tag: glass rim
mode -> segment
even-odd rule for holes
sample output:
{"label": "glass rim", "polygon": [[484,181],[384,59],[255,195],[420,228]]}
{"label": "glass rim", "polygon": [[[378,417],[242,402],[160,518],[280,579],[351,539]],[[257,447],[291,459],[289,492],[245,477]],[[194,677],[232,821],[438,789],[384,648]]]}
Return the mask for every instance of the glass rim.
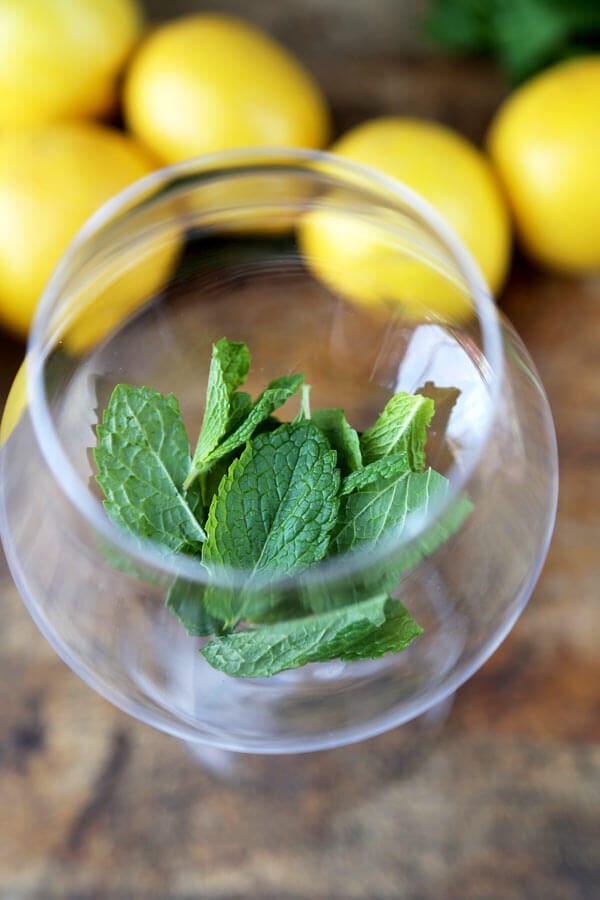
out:
{"label": "glass rim", "polygon": [[55,429],[44,390],[45,340],[51,315],[81,251],[92,245],[103,229],[120,215],[133,212],[137,201],[147,200],[150,191],[157,191],[178,179],[213,173],[225,177],[245,167],[252,167],[253,174],[277,170],[304,171],[316,175],[332,171],[347,179],[346,189],[357,191],[373,188],[408,208],[427,226],[449,254],[466,283],[480,325],[485,359],[489,364],[490,375],[486,382],[492,412],[464,459],[460,473],[452,479],[447,494],[415,528],[379,541],[376,547],[349,552],[323,561],[295,575],[270,578],[268,584],[273,589],[284,589],[296,583],[329,582],[391,558],[430,530],[459,497],[481,460],[497,415],[498,401],[504,379],[504,357],[501,329],[496,306],[478,265],[462,241],[438,211],[419,194],[399,181],[376,170],[324,151],[289,148],[245,148],[208,154],[161,168],[149,174],[109,199],[81,227],[61,257],[40,298],[28,339],[26,375],[28,404],[34,434],[43,457],[57,483],[80,514],[101,536],[135,560],[170,577],[181,577],[190,582],[234,587],[245,583],[248,575],[244,570],[222,567],[210,573],[199,558],[166,552],[154,542],[131,535],[115,525],[72,465]]}

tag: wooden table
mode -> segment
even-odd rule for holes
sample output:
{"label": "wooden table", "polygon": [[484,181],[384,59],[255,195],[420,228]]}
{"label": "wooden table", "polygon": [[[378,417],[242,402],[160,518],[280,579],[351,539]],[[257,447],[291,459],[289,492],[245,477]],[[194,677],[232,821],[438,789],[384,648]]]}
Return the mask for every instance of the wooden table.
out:
{"label": "wooden table", "polygon": [[[538,363],[554,410],[561,457],[561,495],[556,532],[546,567],[527,610],[500,650],[458,694],[453,713],[434,741],[414,753],[401,729],[353,747],[295,758],[247,758],[239,773],[217,774],[196,764],[184,746],[126,717],[92,692],[51,651],[25,612],[2,559],[0,566],[1,623],[0,638],[0,897],[4,900],[27,898],[238,898],[264,900],[290,898],[414,898],[418,900],[568,900],[589,900],[600,895],[600,642],[598,599],[600,588],[600,285],[547,276],[518,261],[502,303]],[[360,62],[353,70],[325,62],[317,73],[331,94],[340,128],[376,112],[406,111],[439,117],[479,139],[503,88],[487,69],[469,65],[391,61]],[[21,351],[15,343],[0,337],[0,383],[3,397]]]}

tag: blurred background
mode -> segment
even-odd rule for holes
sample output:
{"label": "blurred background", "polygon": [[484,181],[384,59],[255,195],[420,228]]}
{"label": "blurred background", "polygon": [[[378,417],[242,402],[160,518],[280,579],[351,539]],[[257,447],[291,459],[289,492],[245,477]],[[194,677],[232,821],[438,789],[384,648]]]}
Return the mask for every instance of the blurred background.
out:
{"label": "blurred background", "polygon": [[[200,763],[185,746],[128,718],[91,691],[53,654],[25,612],[2,557],[0,561],[0,810],[0,898],[341,898],[532,898],[596,898],[600,881],[600,658],[598,653],[600,572],[600,469],[598,403],[600,399],[600,173],[600,14],[597,2],[461,0],[266,0],[225,2],[82,0],[0,0],[0,408],[25,352],[24,343],[36,298],[62,250],[83,220],[112,193],[164,162],[245,140],[239,121],[229,128],[227,92],[215,126],[185,132],[170,94],[171,119],[157,89],[174,70],[186,80],[200,51],[184,50],[185,40],[152,58],[149,50],[161,24],[192,12],[233,13],[273,36],[314,79],[308,98],[292,86],[280,117],[292,143],[328,146],[357,125],[380,116],[424,119],[450,127],[449,148],[460,138],[459,162],[493,183],[499,199],[491,212],[471,173],[472,192],[457,189],[444,152],[421,168],[412,161],[389,173],[406,180],[438,205],[489,272],[502,310],[519,331],[538,366],[555,415],[561,461],[561,495],[555,536],[542,577],[523,616],[496,655],[459,691],[452,709],[362,744],[324,753],[278,758],[208,756]],[[113,137],[72,133],[64,122],[94,119],[128,145],[113,149]],[[236,93],[236,60],[225,38],[214,52],[234,74],[223,90]],[[73,199],[59,174],[76,173]],[[530,91],[540,71],[551,79]]]}

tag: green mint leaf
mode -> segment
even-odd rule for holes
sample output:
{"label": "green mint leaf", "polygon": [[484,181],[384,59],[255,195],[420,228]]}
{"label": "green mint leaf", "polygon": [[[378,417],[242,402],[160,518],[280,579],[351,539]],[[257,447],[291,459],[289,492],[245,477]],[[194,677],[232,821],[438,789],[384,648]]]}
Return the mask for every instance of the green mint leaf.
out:
{"label": "green mint leaf", "polygon": [[293,594],[289,596],[279,596],[274,599],[273,605],[266,608],[266,605],[260,613],[254,615],[249,620],[253,625],[272,624],[303,617],[309,614],[310,610],[302,601],[300,597]]}
{"label": "green mint leaf", "polygon": [[393,453],[352,472],[343,479],[340,491],[341,496],[363,489],[373,482],[379,479],[402,475],[410,471],[407,454],[404,449],[397,453]]}
{"label": "green mint leaf", "polygon": [[211,613],[231,625],[246,616],[261,614],[270,604],[268,593],[257,589],[269,577],[292,575],[319,561],[325,555],[331,531],[337,518],[339,478],[335,454],[318,428],[309,421],[296,424],[285,424],[273,432],[260,434],[250,442],[222,480],[210,508],[206,525],[207,539],[203,548],[203,559],[209,568],[213,565],[245,569],[249,577],[243,590],[216,594],[220,601],[209,606]]}
{"label": "green mint leaf", "polygon": [[409,467],[416,472],[422,471],[425,465],[425,445],[427,438],[427,428],[434,414],[434,404],[431,399],[420,395],[412,396],[400,391],[390,399],[374,425],[362,434],[360,442],[364,465],[388,455],[402,451],[407,452]]}
{"label": "green mint leaf", "polygon": [[122,384],[115,388],[104,414],[102,423],[97,426],[98,445],[93,452],[98,469],[97,480],[105,495],[104,505],[111,520],[137,536],[155,541],[176,552],[198,552],[206,536],[196,516],[201,506],[199,495],[195,492],[185,493],[183,485],[190,463],[190,446],[177,401],[173,395],[165,396],[153,389]]}
{"label": "green mint leaf", "polygon": [[427,430],[427,458],[429,465],[437,471],[443,472],[450,468],[454,460],[454,456],[451,446],[447,440],[448,428],[451,416],[461,394],[460,390],[454,387],[439,387],[429,380],[415,392],[434,401],[435,412]]}
{"label": "green mint leaf", "polygon": [[273,380],[258,398],[241,424],[219,444],[202,460],[198,460],[194,462],[186,483],[191,483],[196,476],[208,470],[217,460],[238,449],[250,439],[258,426],[270,418],[271,414],[280,407],[297,392],[303,381],[303,375],[290,375]]}
{"label": "green mint leaf", "polygon": [[[460,527],[473,509],[472,503],[464,496],[458,496],[427,529],[403,546],[399,547],[387,557],[385,563],[365,561],[365,565],[350,579],[343,580],[335,587],[317,583],[305,590],[302,598],[305,607],[317,613],[344,607],[375,594],[394,592],[398,588],[402,575],[447,542]],[[376,540],[380,525],[377,519],[382,509],[371,520],[367,497],[371,497],[374,506],[389,504],[390,510],[385,526],[393,528],[398,537],[403,527],[403,506],[421,516],[427,516],[434,495],[436,504],[443,502],[450,487],[448,480],[430,470],[425,473],[397,473],[397,488],[394,492],[394,479],[381,479],[379,485],[372,482],[373,494],[365,491],[362,497],[358,493],[341,497],[338,528],[342,528],[342,520],[355,514],[355,521],[347,521],[346,526],[332,541],[331,552],[352,550],[362,546],[370,546]],[[422,493],[422,503],[416,495]]]}
{"label": "green mint leaf", "polygon": [[284,423],[275,416],[269,416],[259,423],[253,431],[252,437],[256,437],[258,434],[272,432],[278,429]]}
{"label": "green mint leaf", "polygon": [[340,659],[344,661],[352,661],[378,658],[390,652],[397,653],[407,648],[424,630],[412,617],[408,611],[399,600],[389,598],[385,608],[386,616],[385,622],[369,633],[364,635],[353,644],[348,646],[340,655]]}
{"label": "green mint leaf", "polygon": [[439,548],[459,529],[474,507],[465,496],[458,496],[423,533],[418,533],[418,527],[430,517],[432,507],[443,504],[450,489],[450,481],[429,468],[424,474],[410,472],[372,482],[367,488],[341,497],[339,518],[331,545],[331,552],[338,553],[369,547],[386,534],[398,537],[402,534],[409,514],[413,517],[412,525],[418,535],[393,553],[384,565],[367,565],[349,587],[335,591],[328,589],[314,590],[304,599],[309,607],[316,611],[341,607],[375,593],[392,592],[397,588],[403,574]]}
{"label": "green mint leaf", "polygon": [[223,628],[223,622],[213,617],[206,608],[204,599],[205,587],[178,578],[174,581],[169,590],[166,603],[168,608],[172,611],[191,636],[202,636],[221,633]]}
{"label": "green mint leaf", "polygon": [[425,22],[426,34],[434,40],[454,52],[479,53],[490,50],[493,46],[493,24],[492,20],[493,10],[497,0],[450,0],[431,0],[429,14]]}
{"label": "green mint leaf", "polygon": [[340,503],[339,516],[331,547],[335,553],[349,552],[371,545],[387,535],[399,536],[404,528],[408,516],[418,512],[423,519],[427,518],[430,506],[437,504],[446,494],[449,488],[448,480],[431,469],[421,473],[400,471],[394,476],[375,480],[362,489],[343,496]]}
{"label": "green mint leaf", "polygon": [[517,82],[556,61],[583,53],[597,51],[600,46],[600,8],[596,0],[512,0],[432,0],[430,12],[425,22],[426,34],[451,52],[467,54],[487,54],[495,57],[511,80]]}
{"label": "green mint leaf", "polygon": [[510,77],[516,81],[522,80],[544,66],[563,50],[568,43],[569,35],[569,26],[567,18],[560,9],[560,5],[555,5],[547,0],[504,0],[508,9],[503,9],[503,3],[498,3],[494,12],[493,23],[495,31],[494,48],[498,60]]}
{"label": "green mint leaf", "polygon": [[342,408],[316,410],[312,415],[312,420],[322,431],[337,454],[338,465],[343,475],[359,469],[362,465],[362,456],[358,434],[355,429],[350,426]]}
{"label": "green mint leaf", "polygon": [[252,407],[252,400],[250,394],[244,391],[236,391],[230,396],[229,416],[224,434],[226,436],[234,432],[248,415]]}
{"label": "green mint leaf", "polygon": [[[398,562],[403,571],[412,568],[424,558],[431,555],[441,546],[446,543],[461,526],[473,510],[473,503],[465,496],[459,496],[436,522],[429,527],[426,532],[418,537],[405,551]],[[437,494],[436,502],[440,502],[450,488],[449,482],[440,475],[431,470],[436,479],[437,485],[434,489]]]}
{"label": "green mint leaf", "polygon": [[401,604],[382,594],[345,608],[233,634],[212,640],[200,652],[212,666],[231,675],[241,677],[268,677],[287,669],[296,668],[312,662],[322,662],[337,659],[362,659],[404,649],[422,631]]}
{"label": "green mint leaf", "polygon": [[202,473],[194,484],[194,486],[199,485],[204,509],[206,512],[205,519],[213,497],[217,493],[221,480],[226,474],[231,464],[238,454],[231,453],[215,461],[209,470]]}
{"label": "green mint leaf", "polygon": [[246,344],[233,342],[223,338],[213,346],[207,389],[205,414],[193,459],[190,474],[195,473],[185,481],[188,488],[196,476],[201,471],[203,462],[224,436],[231,421],[232,411],[236,422],[242,407],[248,407],[249,395],[242,393],[231,405],[231,399],[234,392],[245,380],[250,366],[250,355]]}
{"label": "green mint leaf", "polygon": [[214,345],[213,358],[218,360],[218,366],[230,397],[245,381],[250,368],[250,354],[247,345],[242,342],[234,342],[223,338]]}

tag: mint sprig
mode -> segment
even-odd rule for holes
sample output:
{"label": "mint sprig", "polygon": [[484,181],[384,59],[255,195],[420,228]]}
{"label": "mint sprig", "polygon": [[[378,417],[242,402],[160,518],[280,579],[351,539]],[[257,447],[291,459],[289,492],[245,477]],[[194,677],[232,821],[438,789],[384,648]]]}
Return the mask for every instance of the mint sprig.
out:
{"label": "mint sprig", "polygon": [[[373,548],[382,540],[400,537],[416,517],[425,521],[448,494],[449,480],[426,466],[426,434],[434,412],[433,399],[400,393],[392,397],[373,426],[359,437],[341,409],[310,410],[309,387],[299,373],[274,379],[254,401],[241,389],[251,366],[247,346],[224,339],[214,344],[208,380],[205,413],[193,458],[176,399],[149,388],[117,385],[98,428],[97,479],[105,495],[105,510],[115,523],[139,537],[153,540],[170,552],[191,554],[201,560],[207,574],[205,585],[176,578],[168,592],[167,605],[191,635],[210,639],[201,652],[210,664],[233,676],[264,677],[311,662],[368,659],[405,649],[422,631],[399,601],[389,596],[403,572],[445,542],[460,526],[472,508],[466,498],[459,498],[437,523],[400,552],[388,569],[355,580],[345,593],[315,586],[306,593],[294,592],[292,578],[330,557]],[[300,408],[294,421],[281,423],[273,414],[300,391]]]}

